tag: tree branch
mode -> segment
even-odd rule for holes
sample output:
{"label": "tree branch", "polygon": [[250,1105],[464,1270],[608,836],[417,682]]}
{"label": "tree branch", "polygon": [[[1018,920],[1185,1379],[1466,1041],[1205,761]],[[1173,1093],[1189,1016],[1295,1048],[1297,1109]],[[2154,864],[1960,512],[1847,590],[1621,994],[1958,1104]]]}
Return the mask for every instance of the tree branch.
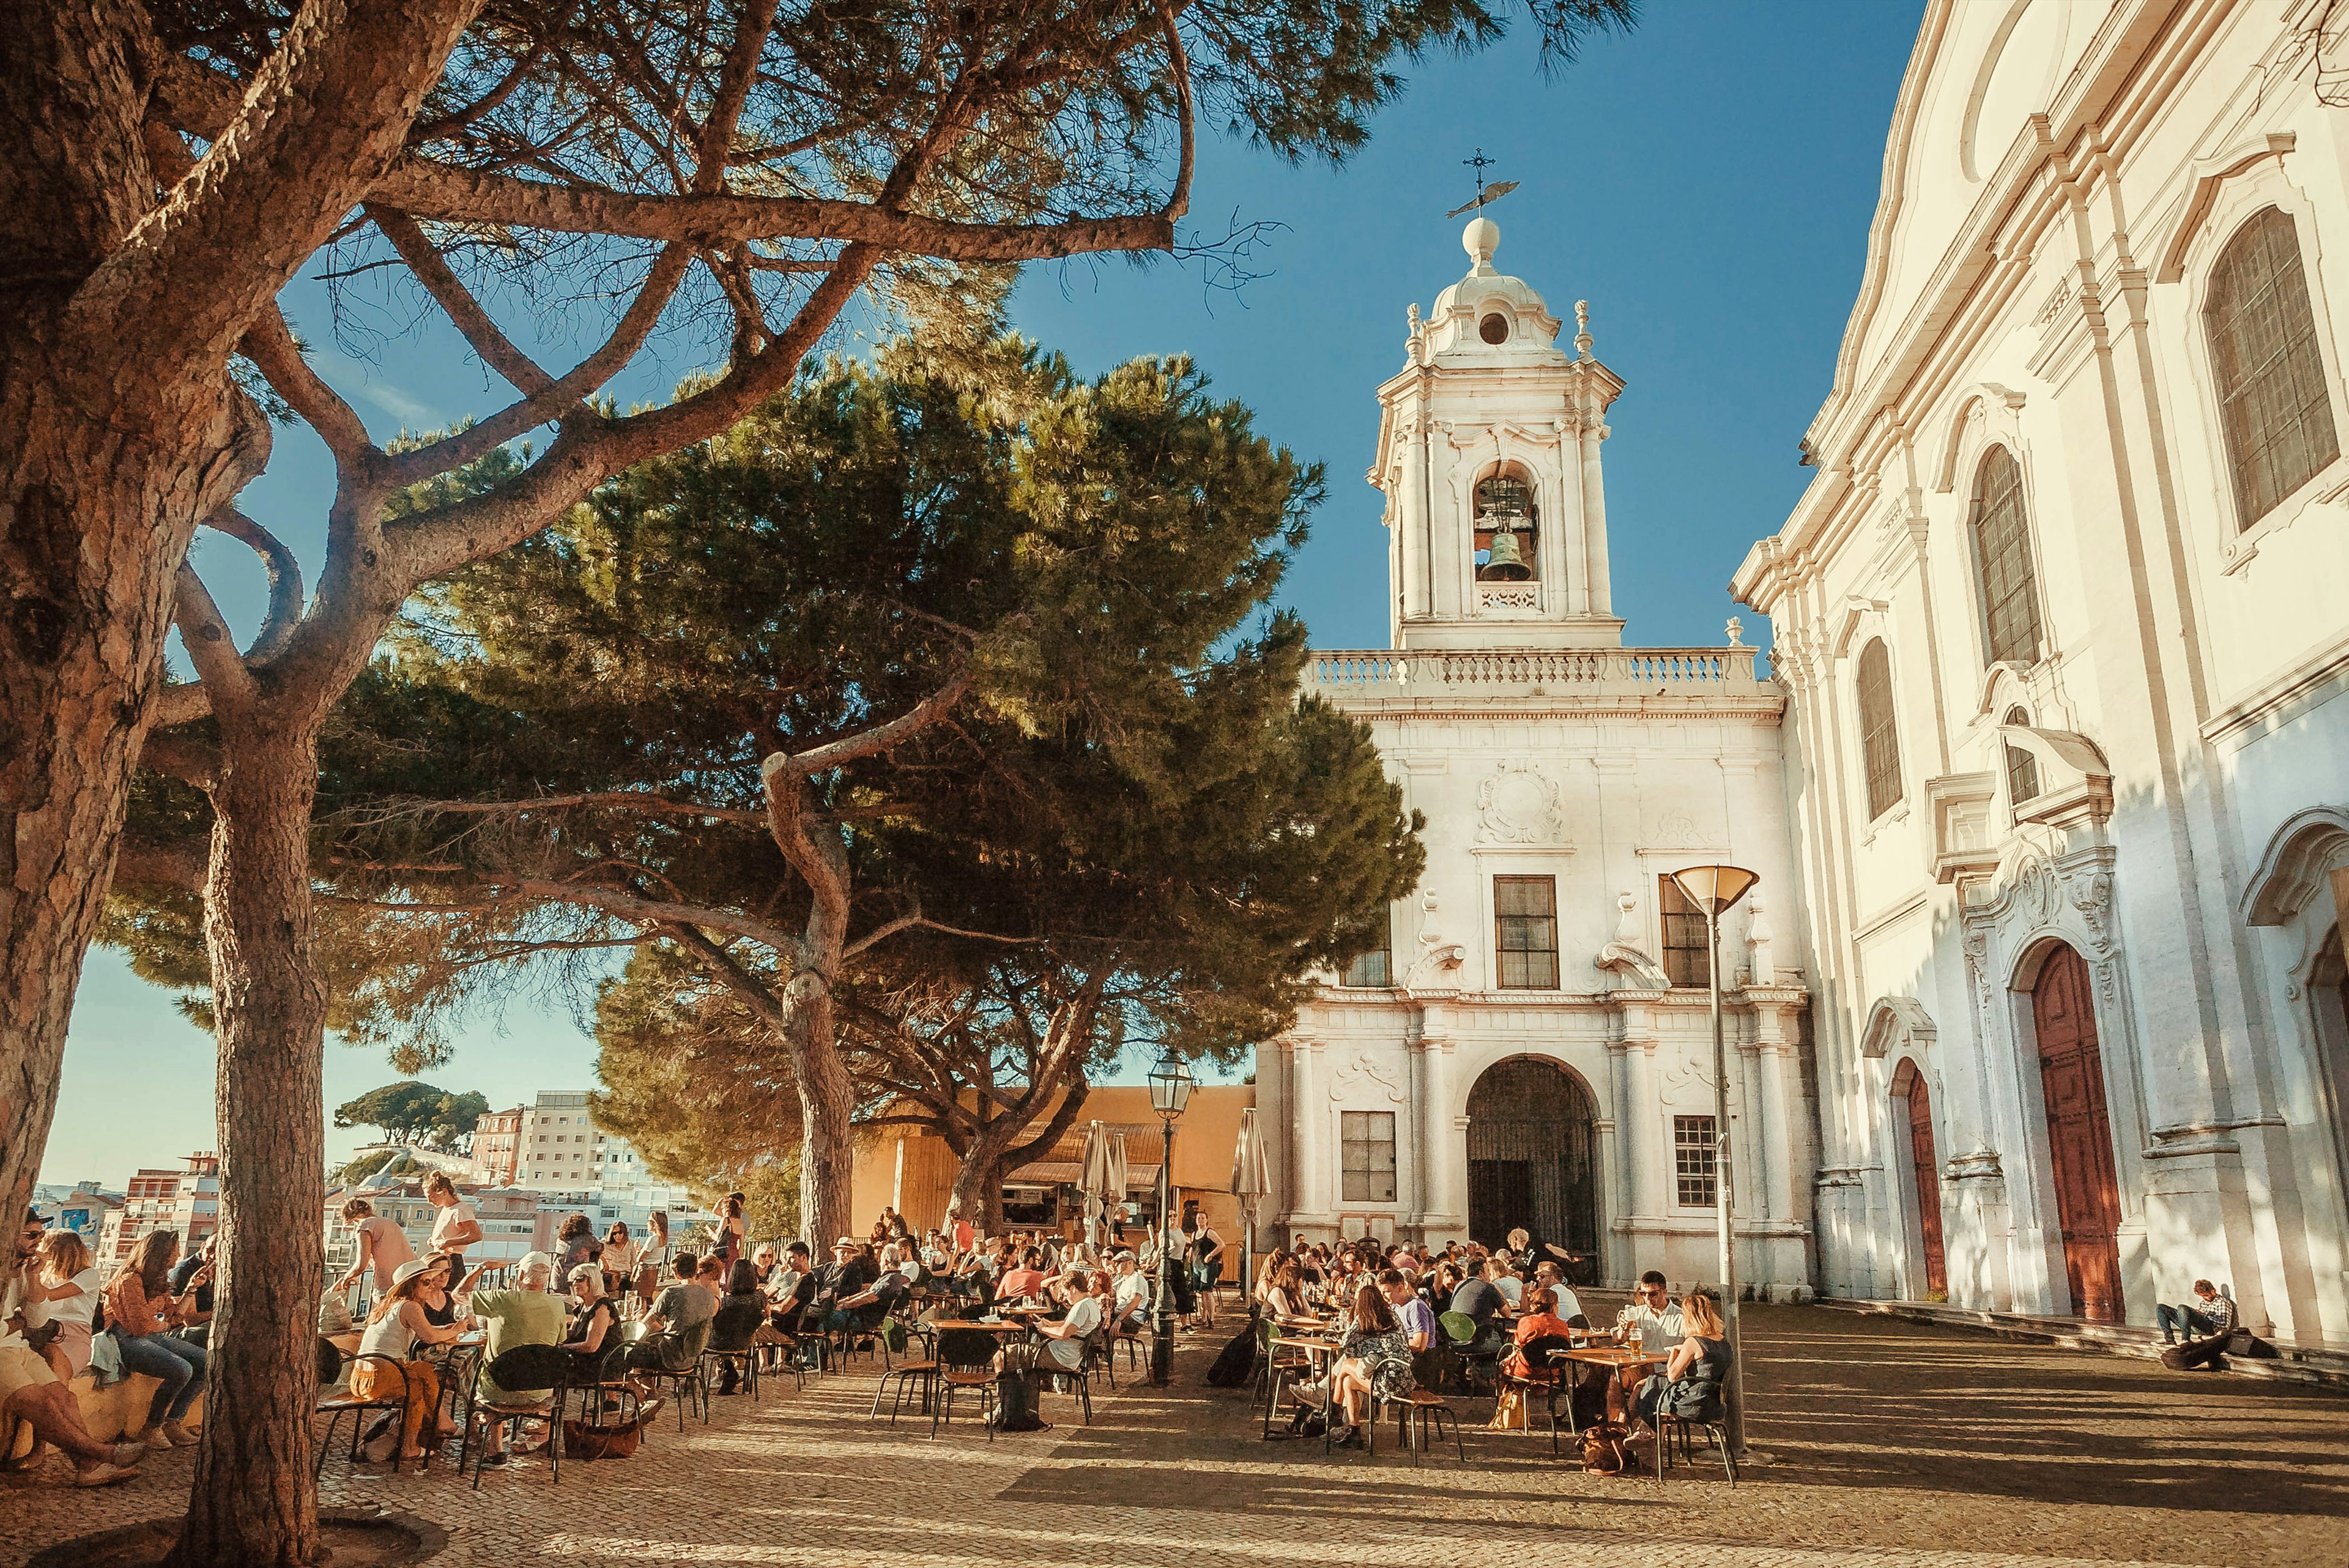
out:
{"label": "tree branch", "polygon": [[257,316],[240,343],[241,352],[259,369],[267,383],[325,441],[343,473],[364,473],[368,464],[380,456],[357,413],[308,365],[277,306],[273,302]]}
{"label": "tree branch", "polygon": [[204,525],[241,541],[261,556],[268,583],[268,601],[263,625],[244,656],[251,664],[264,664],[280,650],[303,614],[305,584],[297,557],[274,535],[233,506],[206,517]]}
{"label": "tree branch", "polygon": [[239,654],[212,598],[193,566],[183,560],[175,576],[175,618],[181,633],[183,645],[215,711],[226,709],[250,709],[257,692],[252,671]]}

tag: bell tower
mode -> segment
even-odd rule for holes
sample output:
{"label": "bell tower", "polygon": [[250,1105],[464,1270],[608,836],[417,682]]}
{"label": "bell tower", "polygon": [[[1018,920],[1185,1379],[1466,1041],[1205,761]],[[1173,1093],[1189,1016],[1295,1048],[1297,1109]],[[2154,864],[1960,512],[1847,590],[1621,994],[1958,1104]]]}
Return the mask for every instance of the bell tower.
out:
{"label": "bell tower", "polygon": [[1555,345],[1561,325],[1534,288],[1492,266],[1500,232],[1479,210],[1462,234],[1473,266],[1442,293],[1425,320],[1410,306],[1406,367],[1378,389],[1382,418],[1370,482],[1385,494],[1390,549],[1392,639],[1398,649],[1610,648],[1620,646],[1622,622],[1611,613],[1601,455],[1606,412],[1625,384],[1590,354],[1587,306],[1578,304],[1573,357]]}

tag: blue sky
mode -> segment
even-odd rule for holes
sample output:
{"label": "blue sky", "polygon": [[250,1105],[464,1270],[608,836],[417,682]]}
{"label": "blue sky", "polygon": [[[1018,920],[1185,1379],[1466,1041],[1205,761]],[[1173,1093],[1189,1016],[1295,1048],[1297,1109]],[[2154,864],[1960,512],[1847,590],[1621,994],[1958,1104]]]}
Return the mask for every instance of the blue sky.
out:
{"label": "blue sky", "polygon": [[[1233,220],[1278,223],[1249,264],[1258,275],[1235,293],[1201,263],[1099,261],[1033,269],[1014,296],[1015,325],[1091,374],[1136,354],[1189,353],[1226,395],[1250,406],[1261,434],[1329,467],[1330,497],[1281,593],[1325,648],[1385,645],[1385,548],[1378,495],[1363,480],[1378,421],[1372,389],[1400,365],[1406,305],[1426,306],[1467,267],[1451,210],[1474,193],[1464,160],[1480,146],[1520,188],[1491,211],[1504,235],[1495,265],[1529,281],[1561,318],[1588,298],[1597,355],[1627,380],[1605,452],[1615,601],[1633,644],[1717,644],[1733,607],[1723,586],[1752,540],[1778,527],[1806,482],[1795,445],[1824,396],[1859,276],[1892,103],[1922,9],[1921,0],[1821,0],[1785,6],[1748,0],[1653,0],[1637,34],[1595,44],[1578,66],[1544,76],[1528,40],[1414,69],[1406,95],[1374,120],[1371,144],[1342,167],[1291,166],[1240,145],[1203,146],[1191,223],[1209,238]],[[118,1189],[132,1169],[213,1146],[212,1045],[111,952],[93,950],[78,999],[43,1180],[98,1178]],[[329,322],[325,286],[307,277],[287,290],[287,308],[319,367],[382,437],[493,410],[496,391],[446,332],[355,287],[343,327]],[[472,1031],[436,1082],[510,1105],[542,1088],[587,1086],[595,1049],[560,1004],[526,993]],[[245,504],[316,566],[330,473],[314,437],[287,431]],[[196,556],[226,611],[249,629],[262,604],[258,572],[217,541]],[[329,1042],[326,1082],[329,1106],[394,1076],[381,1060]],[[675,351],[636,369],[617,389],[623,399],[657,397],[693,360]],[[329,1153],[349,1148],[357,1136],[329,1131]],[[1747,641],[1767,639],[1749,612]]]}

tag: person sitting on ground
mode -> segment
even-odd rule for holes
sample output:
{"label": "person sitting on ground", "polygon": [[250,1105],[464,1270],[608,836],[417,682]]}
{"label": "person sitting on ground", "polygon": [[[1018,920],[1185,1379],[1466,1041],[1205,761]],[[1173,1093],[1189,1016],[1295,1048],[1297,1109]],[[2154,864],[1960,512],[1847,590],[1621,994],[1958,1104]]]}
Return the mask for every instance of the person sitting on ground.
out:
{"label": "person sitting on ground", "polygon": [[[466,1301],[472,1315],[485,1328],[486,1337],[476,1382],[481,1399],[487,1402],[526,1403],[548,1397],[552,1390],[509,1390],[502,1388],[490,1375],[489,1368],[504,1351],[524,1345],[559,1345],[565,1330],[565,1310],[560,1298],[547,1293],[555,1272],[555,1259],[546,1251],[534,1251],[525,1254],[516,1265],[512,1289],[471,1292]],[[502,1423],[484,1420],[485,1463],[494,1468],[509,1462],[502,1448]]]}
{"label": "person sitting on ground", "polygon": [[69,1382],[89,1366],[94,1315],[104,1283],[88,1245],[71,1230],[55,1230],[40,1236],[36,1250],[37,1268],[25,1268],[18,1277],[26,1328],[49,1330],[41,1353],[60,1382]]}
{"label": "person sitting on ground", "polygon": [[214,1313],[217,1235],[208,1238],[195,1252],[181,1259],[169,1276],[169,1288],[173,1296],[191,1299],[191,1306],[181,1314],[178,1336],[208,1348],[210,1328]]}
{"label": "person sitting on ground", "polygon": [[2196,1302],[2187,1304],[2157,1303],[2157,1320],[2166,1344],[2176,1344],[2182,1335],[2190,1342],[2197,1338],[2230,1336],[2237,1318],[2237,1305],[2208,1279],[2196,1279],[2191,1286]]}
{"label": "person sitting on ground", "polygon": [[[177,1231],[160,1228],[143,1236],[102,1293],[107,1320],[116,1341],[125,1373],[154,1376],[160,1380],[148,1412],[145,1442],[157,1449],[193,1445],[197,1435],[184,1425],[184,1417],[204,1386],[207,1355],[204,1348],[175,1336],[181,1312],[194,1308],[193,1288],[177,1298],[169,1292],[168,1278],[181,1241]],[[201,1270],[195,1279],[209,1280]]]}
{"label": "person sitting on ground", "polygon": [[1356,1428],[1368,1416],[1370,1400],[1407,1397],[1415,1386],[1406,1337],[1376,1282],[1364,1279],[1347,1314],[1340,1352],[1325,1385],[1309,1385],[1300,1392],[1307,1402],[1325,1407],[1332,1442],[1350,1447],[1361,1441]]}
{"label": "person sitting on ground", "polygon": [[2167,1344],[2176,1344],[2179,1335],[2185,1336],[2181,1360],[2189,1366],[2218,1366],[2236,1327],[2239,1316],[2236,1303],[2207,1279],[2198,1279],[2192,1283],[2197,1303],[2189,1305],[2157,1304],[2157,1320]]}
{"label": "person sitting on ground", "polygon": [[75,1485],[92,1487],[130,1480],[146,1449],[140,1442],[100,1443],[88,1433],[76,1396],[26,1338],[23,1304],[31,1262],[46,1231],[37,1212],[26,1210],[16,1246],[18,1273],[0,1296],[0,1455],[11,1449],[16,1422],[30,1426],[37,1443],[47,1443],[67,1454],[73,1464]]}
{"label": "person sitting on ground", "polygon": [[[437,1418],[441,1388],[438,1368],[430,1361],[409,1358],[416,1345],[449,1343],[457,1337],[458,1329],[431,1324],[416,1298],[417,1289],[428,1272],[440,1266],[438,1261],[417,1259],[399,1266],[388,1289],[377,1298],[367,1317],[349,1385],[354,1397],[362,1399],[401,1398],[402,1413],[397,1434],[398,1463],[424,1460],[425,1451],[419,1438],[426,1422]],[[370,1461],[379,1463],[391,1457],[393,1435],[388,1432],[378,1446],[364,1451]]]}
{"label": "person sitting on ground", "polygon": [[351,1267],[335,1282],[336,1291],[347,1291],[372,1269],[376,1292],[387,1291],[395,1270],[417,1256],[403,1230],[388,1219],[376,1215],[368,1199],[356,1197],[343,1204],[339,1215],[353,1232],[358,1248]]}
{"label": "person sitting on ground", "polygon": [[1631,1429],[1624,1447],[1649,1465],[1655,1461],[1656,1434],[1652,1426],[1660,1413],[1698,1421],[1718,1422],[1724,1417],[1722,1392],[1732,1363],[1725,1326],[1712,1295],[1692,1290],[1683,1299],[1680,1312],[1686,1331],[1661,1373],[1645,1379],[1637,1392]]}

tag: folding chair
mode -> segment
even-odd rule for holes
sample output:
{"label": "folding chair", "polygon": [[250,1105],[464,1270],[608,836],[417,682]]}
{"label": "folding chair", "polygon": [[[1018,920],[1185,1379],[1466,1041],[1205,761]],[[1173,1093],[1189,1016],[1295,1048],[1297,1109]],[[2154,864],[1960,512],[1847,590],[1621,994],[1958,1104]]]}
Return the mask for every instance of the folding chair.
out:
{"label": "folding chair", "polygon": [[1554,1359],[1554,1353],[1573,1348],[1572,1339],[1563,1335],[1541,1335],[1518,1347],[1528,1370],[1521,1376],[1496,1366],[1497,1390],[1504,1392],[1512,1387],[1521,1389],[1528,1399],[1537,1388],[1544,1394],[1551,1432],[1552,1458],[1558,1456],[1557,1397],[1563,1382],[1563,1364]]}
{"label": "folding chair", "polygon": [[630,1358],[630,1371],[635,1377],[657,1387],[665,1382],[673,1385],[679,1398],[678,1411],[679,1433],[685,1430],[686,1404],[698,1396],[701,1417],[706,1425],[709,1418],[708,1385],[703,1369],[702,1352],[707,1348],[710,1334],[710,1323],[702,1323],[677,1335],[675,1357],[664,1356],[660,1362],[647,1365]]}
{"label": "folding chair", "polygon": [[994,1429],[988,1418],[994,1406],[997,1372],[993,1363],[999,1344],[994,1334],[979,1329],[953,1329],[942,1331],[938,1337],[937,1367],[934,1381],[932,1439],[936,1438],[939,1427],[949,1420],[956,1390],[975,1388],[978,1392],[982,1422],[986,1427],[991,1443]]}

